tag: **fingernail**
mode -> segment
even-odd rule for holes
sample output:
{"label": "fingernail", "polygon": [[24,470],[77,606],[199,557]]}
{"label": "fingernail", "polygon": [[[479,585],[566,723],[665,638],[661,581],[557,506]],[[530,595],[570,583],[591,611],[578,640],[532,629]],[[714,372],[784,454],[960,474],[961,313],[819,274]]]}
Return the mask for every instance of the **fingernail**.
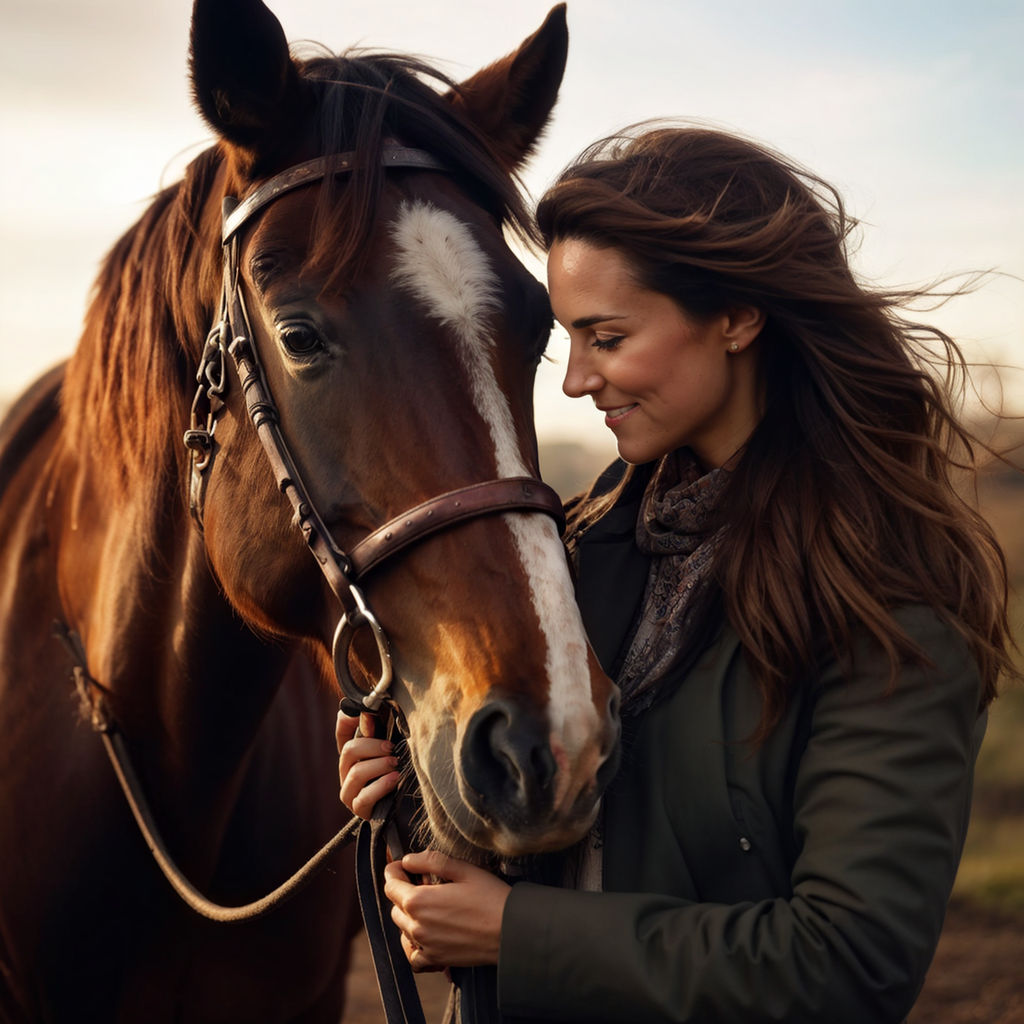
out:
{"label": "fingernail", "polygon": [[397,767],[398,763],[398,759],[394,757],[388,758],[388,763],[393,767]]}
{"label": "fingernail", "polygon": [[392,742],[388,741],[384,741],[382,744],[382,750],[386,753],[390,753],[394,750],[394,746]]}

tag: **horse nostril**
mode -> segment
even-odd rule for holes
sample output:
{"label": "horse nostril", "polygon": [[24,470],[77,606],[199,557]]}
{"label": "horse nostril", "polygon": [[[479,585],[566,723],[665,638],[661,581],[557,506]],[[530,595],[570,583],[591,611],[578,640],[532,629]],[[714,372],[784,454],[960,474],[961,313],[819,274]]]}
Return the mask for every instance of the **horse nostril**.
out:
{"label": "horse nostril", "polygon": [[526,713],[510,701],[493,701],[475,713],[467,725],[463,746],[462,765],[465,780],[480,797],[483,808],[491,814],[502,814],[510,811],[537,812],[544,802],[550,802],[557,766],[549,744],[543,720]]}
{"label": "horse nostril", "polygon": [[614,720],[618,719],[621,701],[619,688],[615,686],[609,696],[608,707],[609,717]]}

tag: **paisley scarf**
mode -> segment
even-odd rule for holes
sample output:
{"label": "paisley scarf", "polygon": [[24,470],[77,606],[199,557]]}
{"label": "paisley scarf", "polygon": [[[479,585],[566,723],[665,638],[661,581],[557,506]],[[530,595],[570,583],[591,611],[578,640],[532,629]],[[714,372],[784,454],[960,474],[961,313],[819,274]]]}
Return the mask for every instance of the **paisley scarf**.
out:
{"label": "paisley scarf", "polygon": [[658,694],[659,684],[696,638],[698,611],[711,583],[710,570],[720,534],[715,529],[718,501],[728,477],[728,470],[717,468],[705,473],[687,447],[664,456],[645,490],[636,527],[636,542],[640,550],[652,556],[644,597],[617,680],[621,690],[623,715],[635,715],[649,708]]}

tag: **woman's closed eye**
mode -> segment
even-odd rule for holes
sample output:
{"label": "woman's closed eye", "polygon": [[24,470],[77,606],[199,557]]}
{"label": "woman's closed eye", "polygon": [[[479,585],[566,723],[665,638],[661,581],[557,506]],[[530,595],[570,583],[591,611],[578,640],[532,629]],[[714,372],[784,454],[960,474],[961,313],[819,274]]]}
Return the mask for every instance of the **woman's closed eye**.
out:
{"label": "woman's closed eye", "polygon": [[604,351],[613,350],[624,340],[624,335],[595,335],[592,345],[596,348]]}

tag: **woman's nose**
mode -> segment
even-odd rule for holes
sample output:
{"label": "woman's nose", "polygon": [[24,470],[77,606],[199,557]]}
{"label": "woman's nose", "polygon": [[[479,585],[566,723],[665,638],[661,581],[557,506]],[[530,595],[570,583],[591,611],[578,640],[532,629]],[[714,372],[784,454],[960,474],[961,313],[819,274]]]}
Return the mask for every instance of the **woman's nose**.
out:
{"label": "woman's nose", "polygon": [[570,349],[566,371],[562,386],[563,393],[572,398],[576,398],[593,394],[601,388],[604,382],[601,376],[589,363],[585,356],[580,356],[574,344]]}

